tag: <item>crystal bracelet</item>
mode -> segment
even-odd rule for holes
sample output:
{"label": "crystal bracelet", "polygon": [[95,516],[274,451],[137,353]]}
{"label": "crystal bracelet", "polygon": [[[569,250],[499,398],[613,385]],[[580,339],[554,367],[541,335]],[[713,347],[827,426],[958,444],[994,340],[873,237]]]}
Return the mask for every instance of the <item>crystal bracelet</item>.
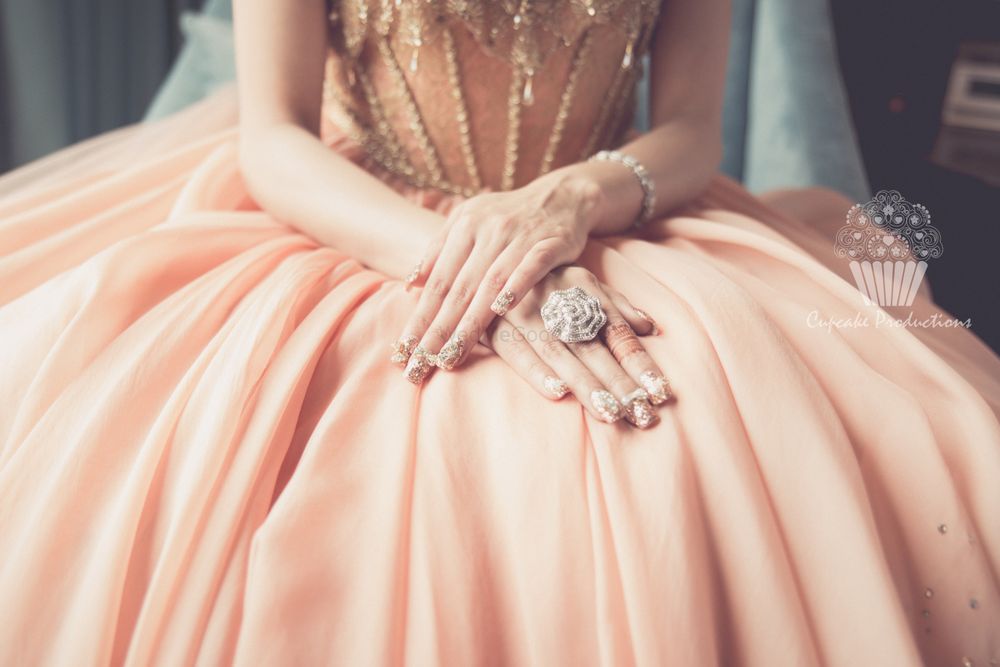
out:
{"label": "crystal bracelet", "polygon": [[633,225],[638,227],[644,224],[652,217],[656,200],[654,183],[648,171],[636,158],[614,150],[602,150],[592,156],[589,161],[608,161],[621,163],[630,169],[638,180],[643,192],[643,198],[641,210]]}

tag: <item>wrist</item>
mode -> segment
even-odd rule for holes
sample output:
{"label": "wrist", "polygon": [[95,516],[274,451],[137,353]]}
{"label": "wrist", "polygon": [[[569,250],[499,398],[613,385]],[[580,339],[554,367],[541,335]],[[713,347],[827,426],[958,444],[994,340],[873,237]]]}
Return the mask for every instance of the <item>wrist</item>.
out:
{"label": "wrist", "polygon": [[604,166],[585,163],[577,163],[556,169],[535,181],[549,193],[552,200],[566,202],[588,234],[605,226],[608,215],[608,194],[602,183],[601,172]]}

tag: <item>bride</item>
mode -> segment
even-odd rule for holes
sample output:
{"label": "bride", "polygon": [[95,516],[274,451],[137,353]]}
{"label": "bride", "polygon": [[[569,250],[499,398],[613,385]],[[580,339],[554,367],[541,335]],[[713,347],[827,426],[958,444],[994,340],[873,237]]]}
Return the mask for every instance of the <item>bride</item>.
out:
{"label": "bride", "polygon": [[[828,230],[842,222],[851,203],[823,190],[757,198],[717,173],[728,7],[722,0],[355,0],[243,1],[235,9],[239,87],[157,124],[126,129],[68,149],[0,181],[0,663],[41,665],[326,664],[347,665],[997,665],[1000,656],[1000,359],[964,328],[875,326],[885,311],[861,298]],[[634,86],[649,55],[652,131],[629,131]],[[918,321],[946,315],[921,291],[907,313]],[[869,323],[848,327],[814,325],[858,316]]]}

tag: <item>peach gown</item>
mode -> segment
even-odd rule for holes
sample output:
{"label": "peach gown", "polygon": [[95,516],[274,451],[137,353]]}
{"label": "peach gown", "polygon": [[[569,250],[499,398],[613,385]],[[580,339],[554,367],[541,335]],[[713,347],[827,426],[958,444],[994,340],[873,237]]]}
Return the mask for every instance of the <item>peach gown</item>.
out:
{"label": "peach gown", "polygon": [[[235,96],[228,90],[165,121],[124,129],[70,148],[0,179],[0,664],[9,665],[632,665],[996,665],[1000,654],[1000,359],[965,328],[810,327],[809,313],[847,319],[886,312],[864,303],[832,241],[810,224],[844,220],[840,205],[806,224],[720,175],[702,196],[641,233],[591,241],[581,263],[648,311],[664,330],[644,343],[671,379],[679,400],[660,409],[661,424],[647,431],[595,421],[575,401],[547,402],[484,347],[457,373],[437,373],[417,389],[388,360],[388,347],[414,308],[417,293],[274,219],[251,201],[237,166]],[[412,186],[370,167],[413,201],[445,211],[461,197]],[[327,125],[330,148],[366,165],[359,145]],[[918,320],[942,311],[922,293],[911,308]]]}

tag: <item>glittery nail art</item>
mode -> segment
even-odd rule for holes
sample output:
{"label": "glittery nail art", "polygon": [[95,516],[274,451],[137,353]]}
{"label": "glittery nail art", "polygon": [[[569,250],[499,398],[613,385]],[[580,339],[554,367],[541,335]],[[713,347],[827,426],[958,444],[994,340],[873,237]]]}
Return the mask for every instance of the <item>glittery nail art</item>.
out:
{"label": "glittery nail art", "polygon": [[437,354],[435,360],[435,364],[440,368],[444,370],[449,371],[453,369],[461,357],[464,350],[464,339],[460,336],[453,336]]}
{"label": "glittery nail art", "polygon": [[402,366],[405,366],[411,355],[418,341],[417,337],[413,335],[407,335],[392,343],[392,354],[390,358],[391,363]]}
{"label": "glittery nail art", "polygon": [[515,297],[514,293],[510,289],[506,289],[501,292],[498,295],[491,306],[491,310],[498,316],[503,316],[507,314],[511,305],[514,301]]}
{"label": "glittery nail art", "polygon": [[625,417],[631,424],[641,429],[645,429],[651,427],[659,421],[654,409],[650,402],[648,393],[643,389],[638,389],[622,399],[622,403]]}
{"label": "glittery nail art", "polygon": [[419,278],[422,268],[422,261],[417,264],[405,278],[405,283],[409,286],[413,284]]}
{"label": "glittery nail art", "polygon": [[553,376],[546,376],[544,380],[544,389],[549,395],[558,400],[567,395],[569,391],[568,385],[562,380]]}
{"label": "glittery nail art", "polygon": [[646,312],[636,308],[635,311],[638,316],[642,319],[650,324],[652,328],[650,335],[659,335],[660,331],[656,323]]}
{"label": "glittery nail art", "polygon": [[421,384],[432,370],[434,366],[432,357],[421,347],[417,346],[413,351],[405,368],[404,375],[410,382],[417,385]]}
{"label": "glittery nail art", "polygon": [[655,405],[661,404],[671,399],[674,396],[669,383],[663,376],[651,371],[645,371],[640,375],[639,380],[643,388],[648,392],[650,401]]}
{"label": "glittery nail art", "polygon": [[591,403],[603,421],[609,423],[613,423],[617,421],[621,418],[623,409],[618,400],[610,393],[604,390],[594,390],[591,395]]}

